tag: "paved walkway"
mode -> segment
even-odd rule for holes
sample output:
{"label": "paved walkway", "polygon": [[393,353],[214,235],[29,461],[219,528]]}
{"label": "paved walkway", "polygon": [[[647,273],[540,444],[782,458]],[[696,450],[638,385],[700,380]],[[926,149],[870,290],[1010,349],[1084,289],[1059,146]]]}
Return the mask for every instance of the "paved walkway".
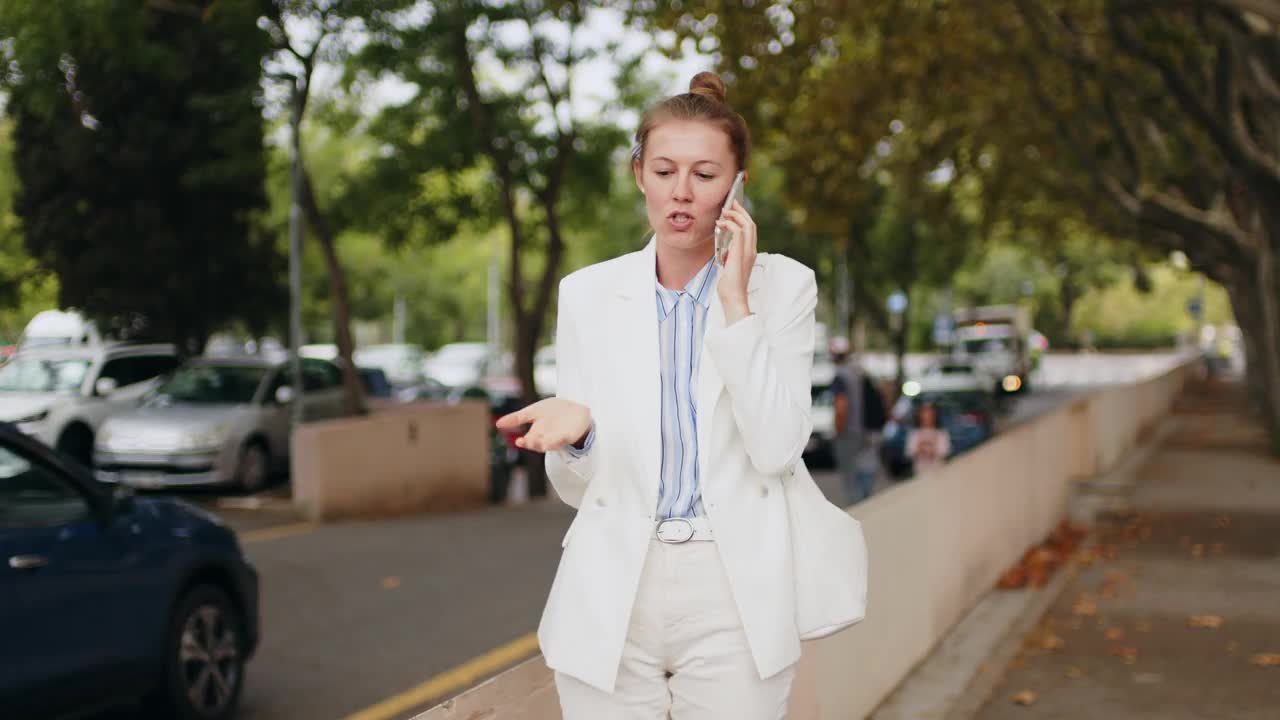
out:
{"label": "paved walkway", "polygon": [[1267,454],[1264,434],[1238,410],[1243,406],[1242,389],[1237,385],[1199,384],[1192,387],[1176,409],[1172,431],[1139,472],[1127,496],[1129,510],[1098,518],[1098,544],[1084,551],[1079,574],[1068,583],[1039,626],[1026,637],[1021,651],[977,717],[987,720],[1046,720],[1062,718],[1158,718],[1162,720],[1257,719],[1280,717],[1280,461]]}

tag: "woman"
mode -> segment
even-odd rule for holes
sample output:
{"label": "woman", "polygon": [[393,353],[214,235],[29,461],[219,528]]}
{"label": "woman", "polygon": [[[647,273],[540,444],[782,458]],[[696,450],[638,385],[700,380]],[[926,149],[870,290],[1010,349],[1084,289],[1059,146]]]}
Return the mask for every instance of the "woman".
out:
{"label": "woman", "polygon": [[950,437],[946,431],[938,427],[937,407],[931,403],[925,402],[917,409],[915,426],[908,434],[906,445],[907,454],[913,461],[915,474],[921,474],[943,465],[951,452]]}
{"label": "woman", "polygon": [[[813,271],[783,256],[757,255],[756,225],[741,203],[720,212],[737,171],[746,171],[751,143],[745,121],[726,104],[724,85],[715,74],[699,73],[688,92],[663,100],[646,113],[636,134],[633,168],[654,236],[644,249],[573,273],[560,284],[557,335],[558,395],[500,419],[500,427],[531,426],[517,444],[545,454],[549,477],[562,499],[579,510],[563,541],[564,551],[539,630],[541,649],[556,678],[565,720],[699,719],[774,720],[784,717],[800,649],[787,509],[781,481],[795,467],[810,436],[810,371],[814,346],[816,287]],[[722,268],[713,256],[715,228],[731,231],[733,238]]]}

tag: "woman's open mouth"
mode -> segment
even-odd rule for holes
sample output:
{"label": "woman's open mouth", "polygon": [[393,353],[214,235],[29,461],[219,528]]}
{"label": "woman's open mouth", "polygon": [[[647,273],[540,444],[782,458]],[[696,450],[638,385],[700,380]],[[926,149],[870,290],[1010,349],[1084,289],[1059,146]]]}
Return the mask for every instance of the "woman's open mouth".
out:
{"label": "woman's open mouth", "polygon": [[692,215],[688,213],[678,211],[668,215],[668,221],[672,229],[678,232],[686,231],[692,228],[694,223],[694,219]]}

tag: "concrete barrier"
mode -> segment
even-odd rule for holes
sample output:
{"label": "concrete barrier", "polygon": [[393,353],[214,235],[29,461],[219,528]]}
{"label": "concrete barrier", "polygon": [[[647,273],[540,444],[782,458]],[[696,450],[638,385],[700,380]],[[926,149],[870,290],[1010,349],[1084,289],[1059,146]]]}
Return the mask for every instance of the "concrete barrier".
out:
{"label": "concrete barrier", "polygon": [[456,403],[424,402],[385,408],[368,416],[307,423],[292,438],[292,485],[295,505],[311,520],[325,520],[361,516],[379,516],[479,506],[487,501],[489,477],[489,408],[483,400],[467,400]]}
{"label": "concrete barrier", "polygon": [[[822,641],[805,643],[789,714],[789,720],[844,720],[869,715],[1030,546],[1045,538],[1065,515],[1070,482],[1109,471],[1159,419],[1168,413],[1184,384],[1191,366],[1182,365],[1148,382],[1102,389],[1000,435],[971,452],[926,475],[895,487],[849,509],[863,524],[870,552],[868,620]],[[551,674],[539,656],[419,716],[414,720],[456,720],[482,717],[488,720],[554,720],[560,717]]]}

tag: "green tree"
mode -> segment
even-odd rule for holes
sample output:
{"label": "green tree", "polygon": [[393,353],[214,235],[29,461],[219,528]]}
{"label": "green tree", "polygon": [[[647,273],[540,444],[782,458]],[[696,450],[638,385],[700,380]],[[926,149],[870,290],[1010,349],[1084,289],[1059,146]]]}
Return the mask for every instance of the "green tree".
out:
{"label": "green tree", "polygon": [[199,353],[209,333],[237,319],[262,328],[283,296],[277,282],[281,263],[270,240],[254,230],[254,215],[263,205],[264,161],[259,83],[266,38],[255,26],[263,5],[252,0],[120,4],[101,0],[71,3],[0,2],[0,28],[8,28],[10,61],[3,79],[13,120],[13,159],[19,184],[14,204],[29,255],[58,278],[58,305],[79,308],[120,335],[172,339],[187,353]]}
{"label": "green tree", "polygon": [[[821,170],[831,165],[860,166],[897,120],[912,128],[921,122],[961,136],[958,163],[979,168],[984,179],[982,227],[1019,215],[1028,195],[1054,199],[1064,214],[1085,219],[1099,234],[1132,240],[1161,255],[1181,249],[1200,270],[1225,286],[1245,335],[1251,376],[1280,449],[1280,205],[1280,134],[1276,114],[1280,104],[1280,13],[1272,3],[1237,0],[1155,3],[1126,0],[1018,0],[1012,3],[743,3],[693,2],[652,12],[658,23],[696,40],[750,90],[762,118],[788,130],[784,136],[792,145],[827,144],[827,158],[801,150]],[[837,210],[856,204],[856,198],[818,205]]]}

